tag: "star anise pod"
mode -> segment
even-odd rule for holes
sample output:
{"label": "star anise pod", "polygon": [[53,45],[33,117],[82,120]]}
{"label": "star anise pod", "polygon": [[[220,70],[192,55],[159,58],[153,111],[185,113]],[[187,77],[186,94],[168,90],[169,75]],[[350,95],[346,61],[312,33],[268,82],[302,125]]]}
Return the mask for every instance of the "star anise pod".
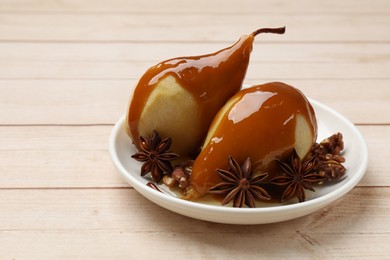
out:
{"label": "star anise pod", "polygon": [[263,179],[267,177],[267,174],[263,174],[255,176],[254,177],[251,168],[251,161],[249,156],[241,166],[238,163],[233,157],[229,156],[228,165],[229,163],[229,170],[224,170],[220,169],[216,170],[223,181],[220,183],[212,187],[209,192],[216,194],[227,194],[222,202],[222,206],[226,204],[233,200],[233,207],[241,207],[245,204],[247,206],[252,208],[255,207],[255,199],[266,200],[270,200],[270,197],[266,190],[259,185],[262,184]]}
{"label": "star anise pod", "polygon": [[148,140],[144,136],[140,136],[140,149],[142,150],[132,156],[130,156],[138,161],[143,162],[141,169],[141,176],[145,176],[146,174],[150,172],[153,180],[158,183],[162,178],[166,174],[171,174],[173,169],[170,161],[171,161],[179,157],[179,155],[167,150],[171,147],[172,139],[168,138],[161,140],[161,138],[157,131],[154,130]]}
{"label": "star anise pod", "polygon": [[300,158],[294,148],[293,150],[289,162],[284,162],[280,160],[277,161],[279,166],[283,172],[283,175],[278,176],[270,180],[269,182],[276,185],[285,186],[281,201],[286,201],[294,197],[298,198],[299,202],[305,201],[306,197],[304,189],[314,191],[312,185],[314,184],[321,183],[325,179],[323,174],[318,173],[313,170],[315,165],[315,156],[310,159],[302,162]]}
{"label": "star anise pod", "polygon": [[308,156],[309,157],[316,157],[315,162],[314,171],[315,171],[326,176],[327,181],[335,180],[341,178],[346,172],[346,168],[342,164],[346,160],[341,154],[341,152],[344,148],[343,137],[341,133],[337,133],[325,139],[320,143],[316,143],[312,148]]}

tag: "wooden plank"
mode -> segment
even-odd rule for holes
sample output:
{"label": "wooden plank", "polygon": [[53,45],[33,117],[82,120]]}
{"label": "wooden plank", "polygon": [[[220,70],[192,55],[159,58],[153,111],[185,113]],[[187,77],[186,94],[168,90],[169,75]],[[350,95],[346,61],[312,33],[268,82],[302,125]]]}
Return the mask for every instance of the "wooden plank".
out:
{"label": "wooden plank", "polygon": [[[176,57],[200,55],[214,52],[227,47],[234,43],[238,35],[224,43],[178,43],[174,42],[170,43],[91,43],[14,43],[0,42],[0,61],[10,63],[27,63],[26,66],[30,65],[34,62],[52,62],[54,66],[57,62],[77,62],[100,63],[113,62],[111,63],[142,62],[149,67],[161,61]],[[286,62],[303,63],[328,63],[330,68],[333,64],[342,63],[373,63],[375,64],[388,63],[390,59],[390,49],[389,44],[376,44],[356,43],[352,44],[326,43],[267,43],[262,41],[266,36],[256,39],[251,56],[251,63],[282,63]]]}
{"label": "wooden plank", "polygon": [[[390,194],[389,188],[355,188],[343,198],[325,208],[305,217],[276,224],[244,226],[215,224],[188,218],[165,210],[149,202],[132,189],[72,190],[0,190],[0,205],[2,212],[0,226],[0,258],[7,258],[92,258],[119,258],[131,256],[137,258],[160,258],[167,255],[171,259],[185,256],[191,259],[225,258],[241,258],[244,254],[246,259],[255,259],[260,254],[264,257],[304,257],[332,259],[342,256],[366,258],[385,258],[389,255],[390,229],[388,218],[390,203],[387,198]],[[153,245],[153,252],[149,251]]]}
{"label": "wooden plank", "polygon": [[105,123],[113,124],[125,113],[131,90],[134,82],[130,81],[57,81],[4,81],[0,82],[0,93],[8,93],[0,96],[0,104],[8,109],[1,112],[1,124],[107,124]]}
{"label": "wooden plank", "polygon": [[110,126],[50,126],[0,127],[0,143],[2,144],[0,150],[0,187],[7,188],[38,188],[47,187],[51,188],[60,187],[128,187],[112,164],[107,150],[108,144],[108,138],[112,128],[111,124]]}
{"label": "wooden plank", "polygon": [[[244,259],[258,259],[260,254],[263,258],[335,259],[346,258],[381,259],[386,259],[390,252],[385,243],[389,243],[388,234],[377,234],[373,233],[361,234],[316,234],[315,230],[309,234],[301,232],[300,230],[280,233],[267,232],[257,229],[258,234],[251,233],[247,234],[229,232],[232,226],[225,226],[224,230],[213,234],[209,233],[173,232],[169,230],[163,233],[154,231],[144,232],[135,232],[124,230],[113,230],[105,231],[95,230],[67,231],[63,230],[57,231],[19,231],[7,232],[2,241],[0,256],[6,259],[111,259],[177,259],[185,257],[187,259]],[[218,231],[212,224],[208,224],[213,231]],[[189,229],[195,229],[189,225],[185,226]],[[283,242],[283,246],[279,245]]]}
{"label": "wooden plank", "polygon": [[[25,126],[23,127],[0,127],[0,188],[41,188],[102,187],[128,187],[128,184],[123,181],[112,165],[107,151],[108,139],[112,126],[44,126]],[[363,134],[369,146],[369,164],[367,172],[359,186],[390,186],[390,178],[387,168],[387,161],[390,156],[390,150],[387,144],[390,142],[389,132],[390,126],[359,126],[359,129]]]}
{"label": "wooden plank", "polygon": [[[387,145],[390,141],[389,132],[390,134],[390,124],[385,126],[359,126],[358,128],[361,132],[366,141],[368,148],[369,155],[368,168],[366,173],[362,180],[361,179],[360,185],[371,186],[390,186],[389,168],[388,163],[388,158],[390,158],[390,150],[388,150]],[[383,156],[382,154],[387,154]]]}
{"label": "wooden plank", "polygon": [[[0,79],[92,79],[96,80],[101,79],[128,79],[137,80],[151,66],[155,65],[155,63],[147,62],[134,62],[130,61],[122,62],[76,62],[72,61],[26,62],[0,61]],[[385,63],[331,63],[289,62],[273,63],[252,61],[248,69],[246,79],[266,79],[279,80],[284,78],[291,79],[372,79],[389,79],[390,71],[390,67]]]}
{"label": "wooden plank", "polygon": [[37,126],[31,127],[0,127],[0,143],[2,144],[0,150],[0,187],[5,188],[38,188],[47,187],[51,188],[60,187],[129,187],[121,178],[119,173],[115,171],[110,159],[107,149],[108,145],[108,138],[113,126],[85,126],[81,127],[73,126],[59,126],[41,127]]}
{"label": "wooden plank", "polygon": [[[264,42],[351,42],[374,42],[385,43],[390,41],[390,35],[385,33],[390,22],[390,15],[384,14],[347,16],[343,14],[336,14],[332,13],[326,14],[319,13],[302,15],[298,14],[285,15],[279,14],[262,14],[260,18],[258,14],[239,14],[231,13],[226,15],[200,14],[164,14],[160,13],[146,14],[137,13],[131,14],[57,14],[44,13],[32,14],[26,13],[14,14],[1,13],[0,18],[0,41],[63,41],[76,42],[80,41],[117,42],[125,41],[134,42],[213,42],[226,41],[230,42],[239,35],[250,33],[260,27],[272,27],[287,26],[287,32],[284,36],[276,35],[268,35],[264,38]],[[225,27],[229,23],[229,30]]]}
{"label": "wooden plank", "polygon": [[[114,124],[126,111],[129,99],[136,81],[130,80],[0,80],[0,111],[0,124]],[[390,108],[388,104],[390,93],[387,80],[375,79],[329,79],[305,80],[293,78],[287,78],[281,68],[274,72],[268,67],[268,71],[275,77],[265,78],[263,73],[255,78],[245,80],[247,84],[260,84],[273,81],[282,81],[301,89],[306,95],[323,103],[335,109],[350,119],[353,123],[390,123]],[[293,71],[298,71],[295,66]],[[102,68],[101,74],[105,73]],[[286,64],[285,69],[289,71]]]}
{"label": "wooden plank", "polygon": [[98,152],[107,151],[108,147],[108,138],[114,125],[102,125],[66,126],[68,125],[58,126],[49,125],[45,126],[0,126],[0,152],[23,152],[38,151],[57,152],[70,151],[89,152],[93,151]]}
{"label": "wooden plank", "polygon": [[51,187],[49,188],[64,187],[115,187],[120,186],[125,187],[129,186],[122,180],[119,173],[115,171],[107,151],[42,151],[38,150],[24,151],[0,151],[0,170],[1,174],[0,183],[0,187],[12,188],[27,187],[32,188]]}
{"label": "wooden plank", "polygon": [[211,13],[215,14],[226,13],[254,13],[258,14],[269,13],[285,14],[296,13],[343,13],[351,15],[365,13],[384,13],[388,12],[387,0],[357,1],[349,0],[343,1],[331,0],[325,1],[297,0],[293,2],[289,1],[281,1],[273,0],[261,2],[254,0],[243,0],[239,2],[232,2],[228,4],[222,0],[211,1],[205,0],[200,0],[183,4],[179,1],[175,0],[162,0],[150,2],[140,1],[116,0],[107,1],[103,0],[65,1],[37,0],[2,0],[0,3],[0,11],[5,12],[42,12],[101,13],[110,12],[121,13],[125,12],[132,13],[167,13],[171,14],[194,13]]}
{"label": "wooden plank", "polygon": [[[17,44],[3,43],[0,46],[4,52],[0,52],[0,78],[18,78],[22,79],[41,78],[57,78],[72,79],[76,78],[91,79],[102,79],[125,78],[137,79],[150,67],[163,60],[179,56],[188,56],[213,52],[227,46],[227,44],[192,44],[164,43],[152,45],[135,43],[129,44],[43,44],[21,43]],[[278,78],[282,76],[286,78],[318,78],[322,79],[333,78],[341,79],[360,78],[387,78],[390,72],[387,64],[390,59],[390,47],[386,44],[352,44],[348,45],[336,44],[272,44],[260,43],[255,45],[251,57],[247,78]],[[290,70],[293,65],[294,71]]]}

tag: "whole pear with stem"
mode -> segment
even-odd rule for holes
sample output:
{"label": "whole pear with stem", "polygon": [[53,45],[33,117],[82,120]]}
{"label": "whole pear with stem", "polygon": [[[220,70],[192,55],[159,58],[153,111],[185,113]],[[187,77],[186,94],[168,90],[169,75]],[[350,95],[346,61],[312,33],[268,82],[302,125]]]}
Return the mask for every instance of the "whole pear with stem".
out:
{"label": "whole pear with stem", "polygon": [[139,136],[149,136],[155,129],[163,138],[171,137],[173,141],[172,150],[182,155],[188,155],[199,149],[206,136],[208,128],[219,109],[225,104],[227,100],[240,90],[246,73],[255,36],[262,33],[269,33],[284,34],[285,28],[265,28],[257,30],[251,34],[242,36],[236,43],[229,47],[211,54],[196,56],[175,58],[164,61],[148,69],[138,82],[131,99],[127,115],[127,131],[137,148],[140,149]]}

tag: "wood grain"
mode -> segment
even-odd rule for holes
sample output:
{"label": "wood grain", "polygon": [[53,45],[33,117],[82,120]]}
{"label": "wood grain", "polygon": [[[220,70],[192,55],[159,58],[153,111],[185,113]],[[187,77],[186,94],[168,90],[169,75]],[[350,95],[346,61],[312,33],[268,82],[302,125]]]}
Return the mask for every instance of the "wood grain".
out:
{"label": "wood grain", "polygon": [[[192,42],[181,43],[174,42],[166,43],[154,42],[136,43],[138,42],[126,43],[73,43],[61,42],[55,43],[5,42],[0,41],[0,55],[1,61],[25,62],[30,65],[36,62],[77,62],[102,63],[110,62],[115,63],[137,62],[150,63],[148,66],[173,57],[188,56],[205,54],[214,52],[233,44],[241,34],[238,34],[229,39],[226,43],[214,43],[200,42],[195,44]],[[286,43],[282,41],[279,43],[268,43],[264,41],[269,35],[260,35],[255,40],[253,49],[251,55],[251,62],[262,63],[282,63],[286,62],[301,63],[324,63],[328,64],[349,63],[380,63],[385,64],[389,62],[390,52],[389,44],[383,43],[352,43],[348,44],[342,43]]]}
{"label": "wood grain", "polygon": [[[160,249],[172,259],[188,255],[189,259],[210,258],[220,258],[221,256],[254,258],[260,254],[269,257],[320,257],[331,258],[347,255],[353,257],[371,257],[382,258],[388,256],[389,248],[383,241],[388,240],[389,230],[386,226],[390,204],[386,197],[390,196],[388,189],[380,188],[355,188],[342,199],[319,211],[307,216],[291,221],[268,225],[240,226],[216,224],[195,220],[170,212],[155,205],[145,199],[132,189],[74,190],[24,190],[22,194],[19,190],[0,190],[0,207],[8,213],[1,218],[0,227],[0,257],[12,256],[16,258],[32,257],[37,258],[47,257],[52,258],[92,257],[105,258],[132,256],[158,258],[156,254],[150,252],[151,244]],[[367,247],[366,244],[376,244],[376,247]],[[16,243],[22,250],[15,249]]]}
{"label": "wood grain", "polygon": [[[0,65],[1,70],[0,74],[0,78],[7,79],[79,79],[84,80],[89,79],[93,80],[101,79],[105,80],[120,79],[137,80],[147,69],[156,64],[151,62],[100,62],[66,61],[62,62],[48,61],[39,62],[13,61],[2,61]],[[353,62],[335,63],[331,65],[332,69],[329,69],[330,63],[307,63],[287,62],[275,63],[259,62],[253,61],[247,72],[247,80],[256,79],[274,80],[299,79],[318,79],[325,80],[329,79],[350,80],[357,79],[364,80],[385,79],[389,79],[389,67],[382,63],[357,63]],[[294,72],[290,69],[294,67]]]}
{"label": "wood grain", "polygon": [[[151,41],[174,42],[210,42],[231,41],[243,33],[248,34],[261,27],[279,27],[288,25],[288,32],[283,37],[279,35],[267,35],[263,41],[278,42],[371,42],[384,43],[390,41],[390,36],[382,32],[387,30],[386,24],[390,23],[390,16],[386,14],[346,16],[342,14],[317,14],[298,15],[262,14],[260,18],[258,14],[233,14],[217,16],[210,14],[134,14],[101,14],[97,15],[85,14],[23,14],[0,14],[1,23],[0,28],[2,32],[0,40],[5,41],[50,42],[54,41],[71,42],[147,42]],[[229,23],[229,29],[223,29]],[[159,28],[151,33],[152,28]],[[366,23],[369,18],[371,23]]]}
{"label": "wood grain", "polygon": [[250,13],[260,14],[265,13],[287,14],[296,13],[302,14],[329,13],[341,13],[347,15],[376,14],[381,13],[389,13],[387,0],[373,0],[368,3],[365,1],[346,0],[342,2],[335,0],[321,1],[301,0],[297,0],[293,2],[272,0],[264,2],[259,2],[255,0],[243,0],[239,2],[226,3],[226,1],[220,0],[213,1],[201,0],[184,4],[178,4],[178,0],[164,0],[154,1],[152,6],[149,2],[139,1],[132,1],[130,5],[128,0],[112,0],[108,2],[104,0],[94,0],[54,2],[50,0],[3,0],[0,4],[0,10],[3,12],[15,13],[22,12],[39,13],[43,12],[58,13],[95,13],[97,14],[109,12],[118,13],[159,13],[180,14],[187,13],[198,14],[209,13],[213,14]]}

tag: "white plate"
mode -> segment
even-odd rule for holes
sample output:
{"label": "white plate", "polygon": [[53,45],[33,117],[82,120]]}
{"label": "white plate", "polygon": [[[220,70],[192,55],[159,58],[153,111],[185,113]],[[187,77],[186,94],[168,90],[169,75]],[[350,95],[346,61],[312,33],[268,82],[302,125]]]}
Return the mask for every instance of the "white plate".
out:
{"label": "white plate", "polygon": [[180,199],[166,189],[161,193],[147,186],[148,180],[140,176],[140,171],[141,163],[131,158],[132,154],[136,153],[136,150],[125,131],[125,115],[118,121],[112,131],[109,142],[109,150],[113,163],[125,180],[144,196],[153,202],[169,210],[186,216],[203,220],[221,223],[240,224],[259,224],[277,222],[283,221],[303,216],[313,212],[323,207],[344,195],[349,191],[358,183],[365,173],[367,167],[368,155],[367,146],[361,134],[351,122],[341,115],[330,108],[314,100],[310,100],[315,110],[318,123],[318,140],[320,141],[329,136],[337,132],[343,133],[345,147],[344,154],[346,161],[344,165],[347,169],[346,176],[340,181],[331,185],[319,186],[315,188],[317,192],[306,192],[307,196],[307,201],[300,203],[291,202],[283,204],[275,203],[276,204],[266,203],[257,204],[258,208],[234,208],[230,206],[223,206],[206,202],[193,202]]}

